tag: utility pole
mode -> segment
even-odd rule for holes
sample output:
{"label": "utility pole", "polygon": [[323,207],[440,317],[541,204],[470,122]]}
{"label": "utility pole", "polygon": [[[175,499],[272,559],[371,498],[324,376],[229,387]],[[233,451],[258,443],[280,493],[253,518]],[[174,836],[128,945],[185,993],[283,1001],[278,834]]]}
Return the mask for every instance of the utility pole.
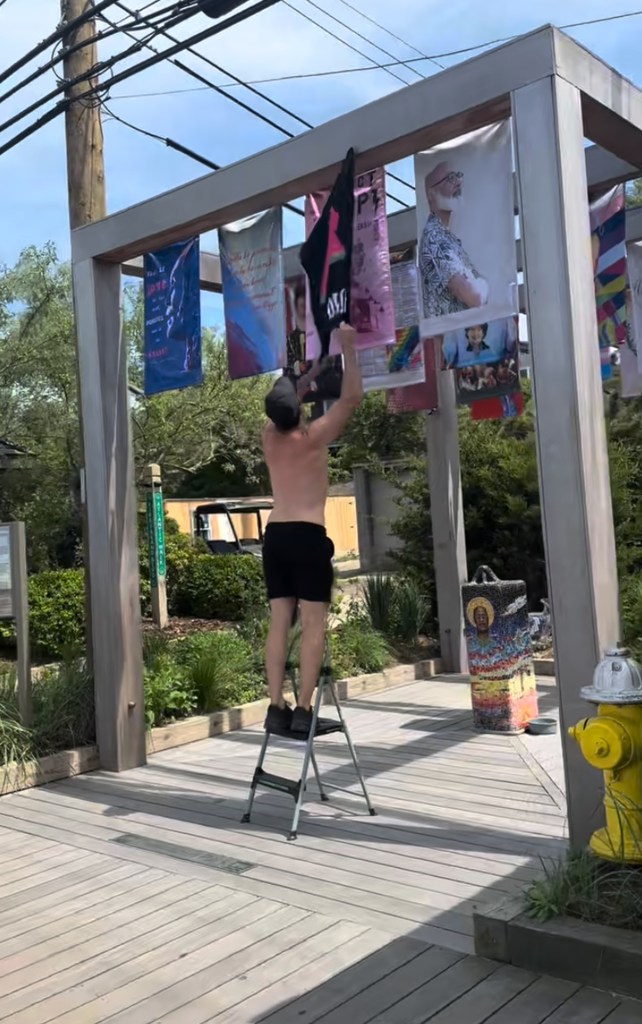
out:
{"label": "utility pole", "polygon": [[[69,218],[71,231],[106,216],[106,202],[102,128],[99,102],[83,100],[70,104],[65,113]],[[90,570],[87,539],[88,535],[84,480],[85,473],[82,413],[79,400],[78,407],[81,455],[81,497],[85,599],[85,616],[88,665],[93,666]],[[63,61],[63,73],[67,82],[91,70],[97,64],[97,48],[94,41],[73,52],[66,51]],[[96,19],[90,17],[63,38],[63,45],[67,51],[79,43],[96,37]],[[61,25],[68,24],[90,11],[91,0],[61,0]],[[68,88],[65,96],[70,99],[88,89],[88,81]],[[97,85],[97,76],[89,81],[90,86]]]}

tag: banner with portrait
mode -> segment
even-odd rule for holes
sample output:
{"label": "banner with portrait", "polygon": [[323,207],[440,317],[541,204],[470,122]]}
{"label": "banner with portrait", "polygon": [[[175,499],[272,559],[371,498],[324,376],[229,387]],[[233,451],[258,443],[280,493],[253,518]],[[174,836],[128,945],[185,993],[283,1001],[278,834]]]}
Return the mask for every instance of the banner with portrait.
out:
{"label": "banner with portrait", "polygon": [[218,229],[228,363],[230,379],[238,379],[277,370],[286,364],[286,327],[284,286],[282,262],[282,213],[279,207]]}
{"label": "banner with portrait", "polygon": [[194,386],[202,383],[199,238],[176,243],[154,253],[146,254],[144,260],[144,393],[148,395]]}
{"label": "banner with portrait", "polygon": [[642,374],[642,242],[638,241],[627,245],[627,267],[630,292],[630,307],[632,330],[633,337],[636,341],[638,369]]}
{"label": "banner with portrait", "polygon": [[[639,397],[642,393],[642,369],[639,364],[639,350],[635,333],[633,310],[633,289],[630,279],[626,292],[626,337],[625,342],[619,349],[621,395],[623,399]],[[634,247],[628,246],[627,251]]]}
{"label": "banner with portrait", "polygon": [[626,225],[624,185],[618,185],[590,206],[591,237],[595,287],[598,333],[602,378],[609,379],[612,373],[612,351],[626,342]]}
{"label": "banner with portrait", "polygon": [[469,405],[481,398],[504,398],[520,391],[518,352],[518,317],[512,316],[495,322],[477,324],[444,336],[442,344],[442,368],[454,370],[458,405]]}
{"label": "banner with portrait", "polygon": [[510,122],[505,121],[442,144],[415,156],[415,176],[417,195],[418,258],[421,286],[422,335],[433,337],[484,322],[502,319],[519,312],[514,217],[512,152]]}
{"label": "banner with portrait", "polygon": [[[313,361],[306,358],[306,282],[305,275],[301,274],[297,277],[286,279],[285,286],[286,320],[287,328],[286,364],[283,368],[284,373],[297,385],[313,369]],[[332,401],[338,399],[340,395],[343,375],[343,362],[341,354],[325,357],[323,367],[310,383],[309,389],[304,392],[301,400],[307,404],[317,402]]]}
{"label": "banner with portrait", "polygon": [[[385,194],[385,172],[382,167],[356,176],[354,188],[354,219],[350,307],[350,322],[357,332],[355,347],[359,349],[390,344],[394,338],[394,314],[393,310]],[[308,237],[324,210],[330,192],[326,190],[306,197],[305,204],[306,233]],[[316,359],[322,349],[312,314],[309,283],[307,289],[307,303],[306,352],[308,359]],[[338,354],[340,350],[331,344],[329,354]]]}

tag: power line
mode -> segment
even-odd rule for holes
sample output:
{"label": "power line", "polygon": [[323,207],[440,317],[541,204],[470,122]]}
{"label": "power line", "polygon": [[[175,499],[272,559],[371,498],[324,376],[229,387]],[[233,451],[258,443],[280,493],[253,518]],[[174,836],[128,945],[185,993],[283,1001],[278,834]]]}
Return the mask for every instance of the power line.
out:
{"label": "power line", "polygon": [[[152,57],[118,73],[111,78],[109,85],[117,84],[145,70],[183,50],[189,45],[203,41],[252,16],[274,5],[278,0],[259,0],[252,7],[246,8],[223,21]],[[60,101],[31,125],[0,147],[0,155],[8,151],[66,110],[71,104],[94,98],[105,92],[108,86],[100,84],[76,95],[72,98],[68,97]],[[107,61],[107,70],[111,67],[113,62]]]}
{"label": "power line", "polygon": [[[366,72],[404,66],[412,64],[465,55],[494,45],[498,45],[518,38],[518,33],[514,35],[490,40],[468,47],[415,58],[409,58],[405,61],[396,61],[363,66],[268,77],[249,81],[248,85],[261,85]],[[566,24],[559,27],[563,30],[582,27],[635,17],[642,16],[642,10]],[[137,94],[113,97],[119,99],[127,99],[139,96],[168,95],[192,90],[169,90],[165,92]],[[221,88],[232,89],[234,85],[225,85]]]}
{"label": "power line", "polygon": [[[217,171],[221,169],[220,165],[203,156],[190,148],[168,137],[163,136],[134,124],[114,113],[104,100],[102,105],[109,117],[126,127],[142,135],[162,143],[168,147],[196,161],[212,170]],[[304,216],[304,212],[292,204],[283,204],[286,208],[300,216]]]}
{"label": "power line", "polygon": [[[253,93],[287,115],[291,117],[307,128],[312,129],[314,125],[294,112],[253,87],[190,45],[188,52],[207,63],[218,71],[233,79],[237,84],[246,87]],[[211,82],[201,76],[192,68],[177,60],[170,61],[189,75],[200,81],[228,99],[240,106],[279,131],[287,137],[294,139],[295,135],[236,97],[229,95],[222,87]],[[398,176],[390,172],[389,176],[413,191],[415,187]],[[408,208],[409,204],[388,192],[388,196],[400,205]],[[118,7],[123,11],[131,15],[131,11],[121,0],[117,0]],[[161,29],[161,34],[172,40],[176,40],[166,29]],[[151,45],[147,45],[151,50],[155,49]]]}
{"label": "power line", "polygon": [[342,38],[308,14],[292,4],[289,0],[283,0],[284,4],[301,17],[306,20],[337,41],[359,55],[370,61],[374,67],[383,70],[404,85],[408,85],[408,82],[389,68],[400,66],[405,63],[395,60],[391,66],[380,64],[357,47]]}
{"label": "power line", "polygon": [[[59,40],[54,47],[54,53],[48,62],[40,66],[33,72],[0,96],[0,103],[4,102],[26,86],[32,83],[48,71],[54,69],[60,63],[73,54],[88,46],[98,44],[123,30],[123,23],[112,24],[114,27],[89,37],[62,49],[57,55],[56,51],[63,40]],[[125,26],[133,31],[139,30],[142,26],[138,11],[134,22]],[[169,11],[176,10],[176,2],[161,11],[153,12],[154,18],[158,18]],[[157,0],[153,0],[142,9],[145,10],[154,5]],[[57,76],[59,83],[64,80]]]}
{"label": "power line", "polygon": [[446,67],[433,57],[429,57],[415,46],[383,25],[355,6],[347,0],[338,0],[344,6],[350,9],[372,24],[416,53],[420,55],[421,59],[429,60],[442,70]]}

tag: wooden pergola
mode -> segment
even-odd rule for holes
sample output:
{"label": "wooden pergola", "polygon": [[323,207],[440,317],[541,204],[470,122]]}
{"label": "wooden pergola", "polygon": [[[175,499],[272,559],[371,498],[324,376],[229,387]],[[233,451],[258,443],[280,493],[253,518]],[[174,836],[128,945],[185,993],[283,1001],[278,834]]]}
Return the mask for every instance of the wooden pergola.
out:
{"label": "wooden pergola", "polygon": [[[127,389],[127,357],[120,324],[121,265],[192,233],[201,233],[329,185],[350,145],[357,152],[357,172],[391,162],[512,115],[516,160],[516,185],[536,409],[541,502],[563,728],[586,713],[579,689],[588,682],[604,648],[619,639],[618,584],[598,348],[588,214],[589,175],[592,192],[636,175],[642,159],[642,92],[560,31],[548,26],[349,113],[293,139],[73,232],[72,247],[84,435],[98,741],[103,768],[118,771],[144,763],[145,745],[135,500]],[[449,671],[459,671],[465,664],[460,588],[467,574],[454,386],[449,374],[439,374],[440,408],[428,421],[428,461],[442,653]],[[601,803],[601,778],[582,758],[576,744],[564,742],[571,841],[581,846],[594,827]],[[414,220],[402,233],[414,238]],[[598,145],[586,152],[585,137]]]}

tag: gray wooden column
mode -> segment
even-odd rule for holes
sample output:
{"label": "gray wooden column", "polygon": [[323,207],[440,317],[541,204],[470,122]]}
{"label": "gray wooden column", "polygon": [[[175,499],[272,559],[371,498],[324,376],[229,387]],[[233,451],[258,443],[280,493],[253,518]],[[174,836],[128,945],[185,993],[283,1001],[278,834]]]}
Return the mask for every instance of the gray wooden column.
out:
{"label": "gray wooden column", "polygon": [[574,849],[584,845],[593,829],[602,823],[602,774],[587,765],[566,729],[593,711],[580,697],[580,688],[588,684],[605,647],[619,640],[618,583],[596,320],[582,116],[579,90],[555,75],[518,90],[512,96],[533,381],[535,398],[540,492],[562,726],[570,837]]}
{"label": "gray wooden column", "polygon": [[460,469],[457,410],[453,374],[437,371],[438,385],[439,409],[426,417],[427,460],[433,540],[433,549],[441,654],[446,672],[461,673],[467,671],[467,663],[461,595],[461,586],[467,579],[466,551],[463,504]]}
{"label": "gray wooden column", "polygon": [[115,772],[145,764],[145,727],[143,693],[136,510],[127,385],[127,352],[121,329],[119,266],[89,259],[74,265],[74,289],[85,459],[85,487],[88,521],[88,545],[91,573],[93,663],[95,682],[97,739],[102,767]]}

